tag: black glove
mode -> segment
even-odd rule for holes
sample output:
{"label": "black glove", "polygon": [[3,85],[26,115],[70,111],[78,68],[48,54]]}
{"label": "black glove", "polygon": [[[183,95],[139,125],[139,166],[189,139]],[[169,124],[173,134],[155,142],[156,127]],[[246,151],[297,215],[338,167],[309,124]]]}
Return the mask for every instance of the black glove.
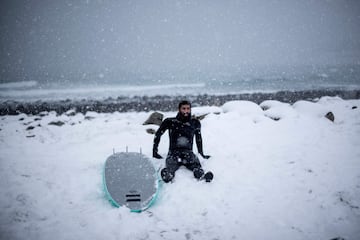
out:
{"label": "black glove", "polygon": [[202,153],[199,154],[205,159],[208,159],[212,156],[208,155],[205,155]]}
{"label": "black glove", "polygon": [[160,154],[159,156],[157,149],[153,149],[153,157],[158,159],[162,159],[163,158]]}

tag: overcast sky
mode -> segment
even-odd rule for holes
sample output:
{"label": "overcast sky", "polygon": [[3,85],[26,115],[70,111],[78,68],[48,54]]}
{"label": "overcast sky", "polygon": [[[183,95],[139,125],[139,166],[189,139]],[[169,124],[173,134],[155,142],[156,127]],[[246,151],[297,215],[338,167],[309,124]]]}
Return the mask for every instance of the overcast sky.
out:
{"label": "overcast sky", "polygon": [[360,63],[360,1],[354,0],[305,0],[293,1],[289,0],[237,1],[233,0],[215,1],[198,0],[178,1],[166,0],[122,1],[108,0],[66,1],[44,0],[40,1],[12,0],[0,0],[0,60],[1,82],[28,80],[60,75],[69,76],[86,76],[95,72],[103,74],[125,70],[131,72],[173,72],[187,70],[205,71],[233,67],[267,65],[332,64]]}

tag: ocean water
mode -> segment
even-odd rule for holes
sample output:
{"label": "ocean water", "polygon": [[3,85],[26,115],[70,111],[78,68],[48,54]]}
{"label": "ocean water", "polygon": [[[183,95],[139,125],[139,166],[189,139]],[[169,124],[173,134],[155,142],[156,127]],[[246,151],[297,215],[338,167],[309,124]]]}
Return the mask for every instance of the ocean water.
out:
{"label": "ocean water", "polygon": [[104,73],[99,73],[97,78],[85,79],[80,80],[74,79],[70,80],[61,78],[48,80],[29,80],[16,82],[4,81],[0,84],[0,101],[12,100],[17,101],[57,100],[102,99],[122,97],[168,95],[166,96],[203,95],[219,95],[245,93],[256,93],[263,92],[267,93],[283,91],[330,90],[360,90],[360,64],[354,65],[316,67],[259,68],[233,69],[218,71],[200,72],[202,71],[152,74],[140,73],[134,74],[130,77],[124,79],[124,76],[113,76],[109,80]]}

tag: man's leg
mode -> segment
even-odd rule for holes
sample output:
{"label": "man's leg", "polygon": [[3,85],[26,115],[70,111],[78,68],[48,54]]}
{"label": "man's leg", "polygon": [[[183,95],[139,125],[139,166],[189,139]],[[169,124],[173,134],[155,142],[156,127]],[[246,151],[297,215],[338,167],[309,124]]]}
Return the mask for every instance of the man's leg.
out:
{"label": "man's leg", "polygon": [[174,178],[175,174],[175,172],[180,166],[178,162],[178,157],[176,154],[170,153],[169,153],[166,159],[166,167],[161,170],[161,176],[164,182],[168,183],[169,182]]}
{"label": "man's leg", "polygon": [[198,179],[200,179],[204,174],[204,170],[203,170],[199,160],[197,156],[192,152],[191,152],[187,154],[187,164],[185,165],[189,170],[193,171],[194,177]]}
{"label": "man's leg", "polygon": [[184,165],[189,169],[192,170],[195,178],[201,180],[201,179],[205,179],[206,182],[211,182],[213,178],[213,173],[211,172],[210,171],[205,173],[202,167],[198,158],[195,154],[191,152],[191,153],[188,154],[188,164]]}

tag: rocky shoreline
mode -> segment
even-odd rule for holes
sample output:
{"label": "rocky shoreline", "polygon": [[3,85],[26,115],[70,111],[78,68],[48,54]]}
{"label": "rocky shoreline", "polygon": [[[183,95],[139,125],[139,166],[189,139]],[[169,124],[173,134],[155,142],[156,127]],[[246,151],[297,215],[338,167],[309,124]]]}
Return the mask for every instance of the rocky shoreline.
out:
{"label": "rocky shoreline", "polygon": [[19,101],[7,100],[0,102],[0,115],[17,115],[22,113],[36,115],[45,112],[55,111],[58,115],[70,111],[86,114],[86,112],[91,111],[102,113],[123,112],[127,112],[132,111],[139,112],[143,111],[147,112],[152,111],[175,111],[177,106],[178,102],[184,99],[190,100],[194,106],[222,106],[226,101],[239,100],[243,100],[252,101],[258,104],[266,100],[277,100],[282,102],[293,103],[299,100],[314,100],[323,96],[337,96],[343,99],[360,99],[360,90],[313,90],[309,91],[281,91],[273,93],[249,93],[237,94],[215,95],[170,96],[165,95],[151,96],[143,96],[127,97],[109,98],[101,100],[84,99],[80,100],[74,100],[40,101],[25,102]]}

